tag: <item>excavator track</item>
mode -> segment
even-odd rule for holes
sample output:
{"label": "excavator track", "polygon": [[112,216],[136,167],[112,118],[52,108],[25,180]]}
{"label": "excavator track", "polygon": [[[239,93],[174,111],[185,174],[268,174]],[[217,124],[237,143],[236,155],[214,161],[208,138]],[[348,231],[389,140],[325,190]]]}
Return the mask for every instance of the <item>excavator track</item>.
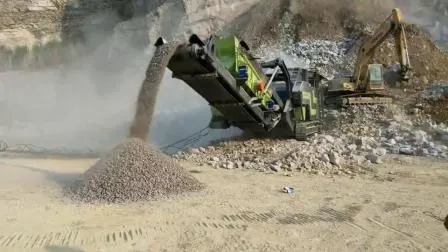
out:
{"label": "excavator track", "polygon": [[328,106],[345,107],[349,106],[364,105],[384,105],[393,103],[393,98],[387,95],[377,94],[360,93],[356,94],[352,94],[339,96],[325,97],[325,104]]}
{"label": "excavator track", "polygon": [[389,97],[349,97],[347,98],[343,98],[342,100],[343,106],[356,105],[366,105],[385,104],[391,104],[393,103],[393,99]]}

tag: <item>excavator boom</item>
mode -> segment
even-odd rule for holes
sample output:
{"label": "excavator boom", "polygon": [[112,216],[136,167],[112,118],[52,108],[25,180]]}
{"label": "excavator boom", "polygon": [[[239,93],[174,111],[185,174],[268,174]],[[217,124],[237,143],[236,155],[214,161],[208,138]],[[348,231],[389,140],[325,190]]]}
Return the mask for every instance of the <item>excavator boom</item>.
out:
{"label": "excavator boom", "polygon": [[401,79],[405,81],[409,80],[408,73],[411,68],[405,31],[401,12],[398,8],[392,9],[392,14],[387,17],[378,28],[372,37],[363,42],[357,53],[357,58],[353,75],[349,80],[343,78],[330,81],[327,95],[330,101],[336,100],[341,101],[345,104],[354,104],[365,103],[356,101],[357,98],[360,101],[372,101],[367,103],[391,103],[392,99],[387,97],[385,90],[385,85],[383,77],[383,68],[381,64],[371,64],[374,55],[379,46],[387,39],[389,35],[393,35],[395,42],[395,48],[401,68],[400,71]]}
{"label": "excavator boom", "polygon": [[362,44],[358,52],[354,75],[356,84],[360,85],[365,84],[368,80],[368,76],[369,72],[368,69],[375,52],[382,43],[386,40],[389,35],[393,35],[395,42],[395,47],[401,68],[402,75],[403,79],[407,77],[407,73],[411,66],[410,65],[406,35],[403,23],[401,11],[397,8],[392,10],[392,14],[381,24],[373,36]]}

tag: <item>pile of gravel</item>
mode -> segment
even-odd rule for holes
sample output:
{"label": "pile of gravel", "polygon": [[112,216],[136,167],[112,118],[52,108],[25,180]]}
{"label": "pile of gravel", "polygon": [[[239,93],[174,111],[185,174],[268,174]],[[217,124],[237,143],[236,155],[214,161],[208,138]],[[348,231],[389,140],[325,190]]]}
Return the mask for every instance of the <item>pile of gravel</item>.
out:
{"label": "pile of gravel", "polygon": [[188,173],[173,159],[148,145],[143,141],[137,138],[129,138],[120,144],[83,174],[78,181],[76,181],[69,191],[70,195],[76,199],[86,202],[98,202],[115,203],[156,199],[170,195],[174,195],[186,192],[198,191],[202,189],[203,185]]}
{"label": "pile of gravel", "polygon": [[153,199],[189,191],[197,191],[203,188],[203,185],[190,175],[170,157],[149,146],[145,142],[149,134],[149,127],[152,121],[157,96],[167,64],[179,45],[177,41],[173,41],[157,48],[147,68],[146,77],[142,84],[137,100],[137,106],[134,120],[130,128],[130,138],[123,142],[83,174],[68,191],[70,195],[79,200],[90,202],[105,202],[112,203]]}

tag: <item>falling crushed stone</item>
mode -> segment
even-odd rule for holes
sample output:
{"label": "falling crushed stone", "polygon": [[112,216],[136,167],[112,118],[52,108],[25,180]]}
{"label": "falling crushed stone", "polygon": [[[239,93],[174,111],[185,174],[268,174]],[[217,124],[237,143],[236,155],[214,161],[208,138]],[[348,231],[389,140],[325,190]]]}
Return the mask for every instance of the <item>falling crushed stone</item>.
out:
{"label": "falling crushed stone", "polygon": [[177,43],[173,42],[157,48],[149,64],[137,101],[137,107],[134,121],[130,129],[130,138],[124,141],[84,173],[68,190],[69,194],[78,200],[89,202],[100,202],[115,203],[156,199],[165,196],[200,190],[205,186],[184,170],[175,160],[145,143],[149,133],[149,128],[153,114],[157,95],[165,70],[170,58],[177,48]]}
{"label": "falling crushed stone", "polygon": [[162,82],[165,71],[170,59],[180,45],[178,41],[174,40],[157,48],[146,70],[146,77],[141,86],[137,100],[136,111],[133,122],[130,128],[130,136],[139,138],[146,140],[149,135],[149,128],[151,124],[159,89]]}

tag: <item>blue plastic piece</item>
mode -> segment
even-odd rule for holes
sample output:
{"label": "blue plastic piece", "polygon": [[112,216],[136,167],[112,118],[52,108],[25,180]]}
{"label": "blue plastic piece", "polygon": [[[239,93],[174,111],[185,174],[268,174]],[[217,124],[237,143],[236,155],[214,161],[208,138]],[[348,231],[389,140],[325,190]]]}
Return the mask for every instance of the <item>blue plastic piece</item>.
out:
{"label": "blue plastic piece", "polygon": [[266,103],[267,109],[272,110],[273,109],[275,104],[274,103],[271,99],[270,101],[269,101]]}
{"label": "blue plastic piece", "polygon": [[243,79],[247,79],[248,77],[247,66],[243,65],[244,66],[238,66],[238,72],[239,78]]}

